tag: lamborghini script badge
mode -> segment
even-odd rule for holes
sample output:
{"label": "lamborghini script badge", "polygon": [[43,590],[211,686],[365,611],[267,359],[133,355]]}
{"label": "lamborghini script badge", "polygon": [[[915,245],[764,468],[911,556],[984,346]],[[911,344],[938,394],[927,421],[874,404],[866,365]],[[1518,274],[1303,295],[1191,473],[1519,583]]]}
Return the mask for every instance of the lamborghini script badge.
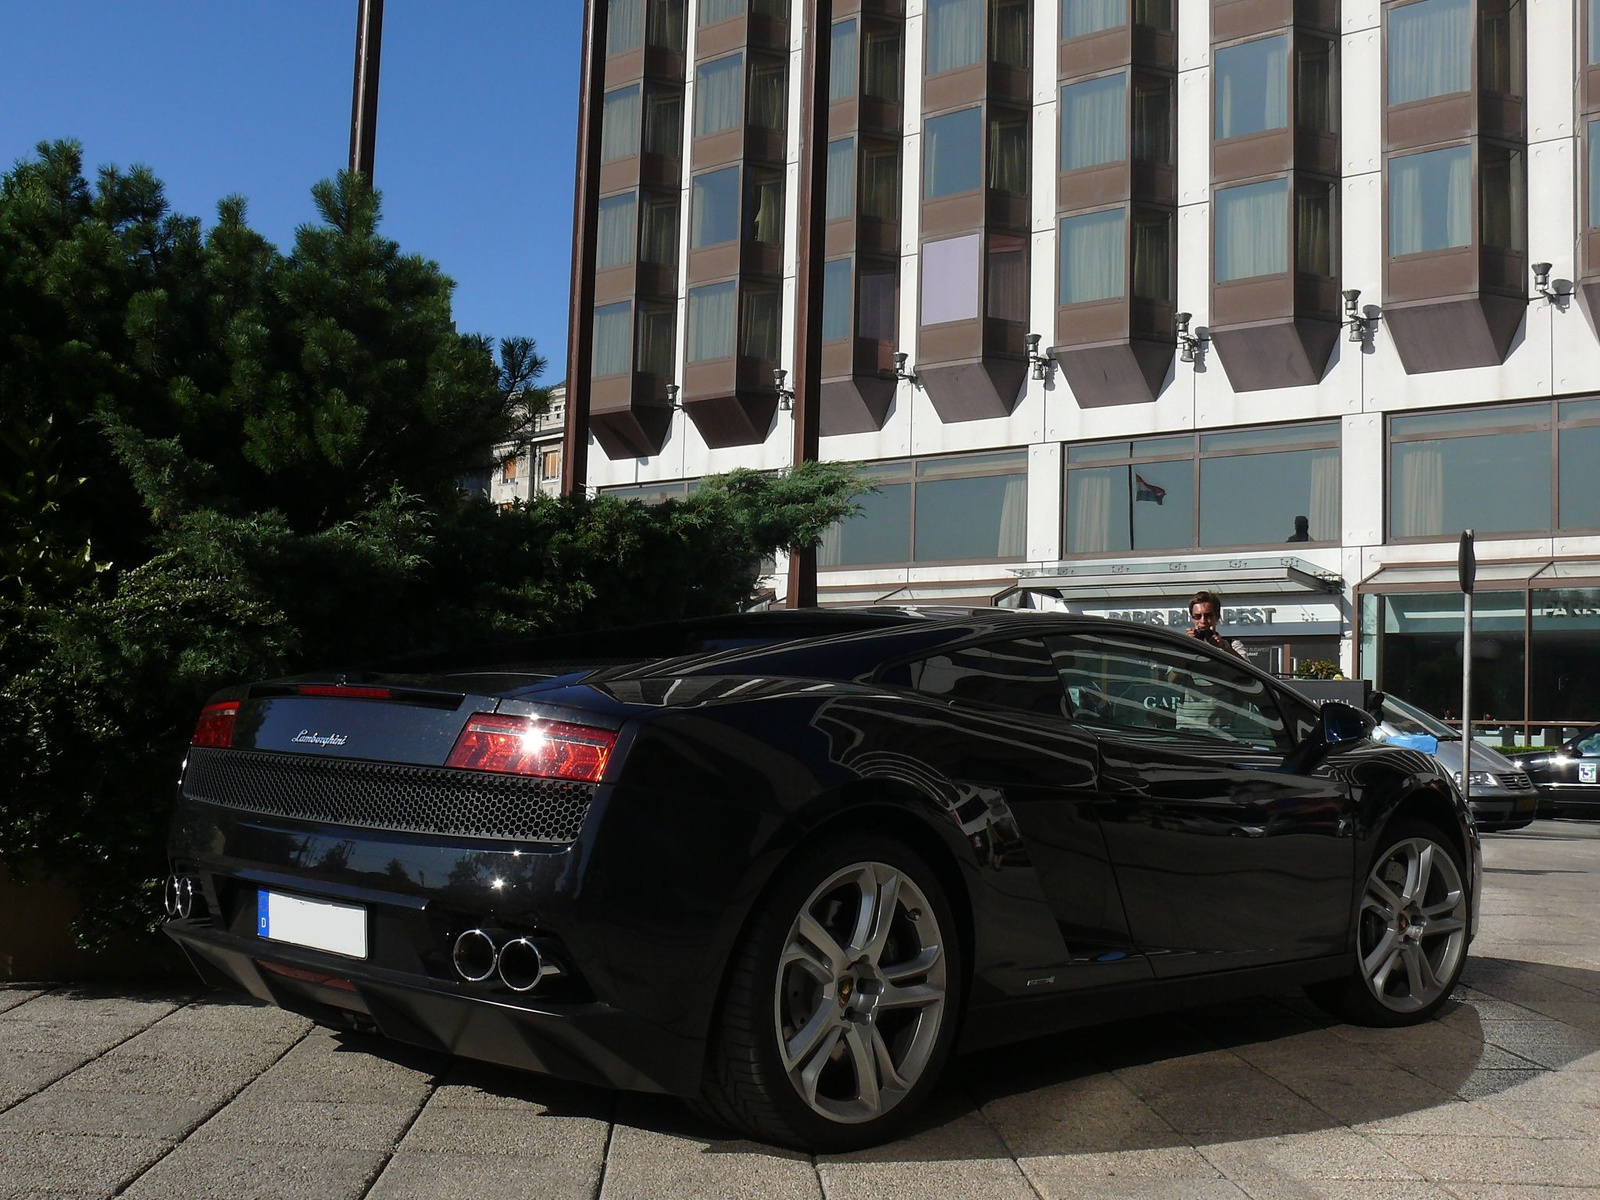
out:
{"label": "lamborghini script badge", "polygon": [[338,733],[325,735],[303,729],[298,735],[291,739],[293,743],[304,743],[322,746],[344,746],[348,740],[348,735]]}

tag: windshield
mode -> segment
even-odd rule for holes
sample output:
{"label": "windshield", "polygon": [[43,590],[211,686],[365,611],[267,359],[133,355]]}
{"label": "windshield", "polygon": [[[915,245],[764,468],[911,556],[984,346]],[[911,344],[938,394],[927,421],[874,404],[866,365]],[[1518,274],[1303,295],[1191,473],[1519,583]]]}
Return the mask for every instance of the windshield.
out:
{"label": "windshield", "polygon": [[1395,732],[1403,734],[1424,734],[1443,740],[1460,740],[1460,732],[1432,715],[1392,696],[1386,695],[1381,704],[1380,709],[1382,721]]}

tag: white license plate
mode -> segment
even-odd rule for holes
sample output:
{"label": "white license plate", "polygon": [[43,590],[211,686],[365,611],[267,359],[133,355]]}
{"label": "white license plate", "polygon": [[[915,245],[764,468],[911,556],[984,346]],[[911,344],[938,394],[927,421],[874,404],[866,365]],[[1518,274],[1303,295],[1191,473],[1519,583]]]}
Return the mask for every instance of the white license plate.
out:
{"label": "white license plate", "polygon": [[366,909],[361,906],[298,897],[261,889],[258,893],[258,934],[262,938],[361,959],[367,958]]}

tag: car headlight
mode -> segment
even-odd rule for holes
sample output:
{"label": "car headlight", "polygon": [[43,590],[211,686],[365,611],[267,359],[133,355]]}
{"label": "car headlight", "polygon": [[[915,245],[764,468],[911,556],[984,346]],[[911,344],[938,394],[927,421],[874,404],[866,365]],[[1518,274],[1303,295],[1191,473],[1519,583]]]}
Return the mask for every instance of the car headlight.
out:
{"label": "car headlight", "polygon": [[[1488,772],[1475,771],[1469,773],[1468,780],[1470,787],[1494,788],[1501,786],[1496,776]],[[1458,787],[1462,782],[1462,776],[1460,772],[1452,772]]]}

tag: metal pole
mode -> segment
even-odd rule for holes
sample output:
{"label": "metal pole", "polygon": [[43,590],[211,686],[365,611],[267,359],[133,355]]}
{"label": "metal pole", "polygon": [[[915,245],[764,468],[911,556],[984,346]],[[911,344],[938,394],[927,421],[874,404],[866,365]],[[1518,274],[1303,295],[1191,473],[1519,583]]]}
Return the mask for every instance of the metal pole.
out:
{"label": "metal pole", "polygon": [[[798,211],[796,305],[796,342],[793,463],[816,461],[819,454],[820,393],[823,277],[825,263],[826,187],[832,0],[805,0],[804,89],[801,94],[800,141],[800,205]],[[818,601],[816,553],[813,548],[791,549],[788,573],[788,608],[815,607]]]}
{"label": "metal pole", "polygon": [[1462,700],[1462,713],[1463,747],[1460,785],[1463,798],[1470,802],[1471,788],[1472,704],[1472,668],[1473,596],[1476,568],[1474,541],[1474,530],[1465,530],[1461,539],[1458,561],[1459,584],[1464,596]]}
{"label": "metal pole", "polygon": [[356,40],[349,156],[349,171],[364,174],[370,183],[374,180],[374,168],[383,11],[383,0],[358,0],[358,23]]}
{"label": "metal pole", "polygon": [[605,82],[605,45],[607,33],[608,4],[603,0],[587,0],[583,35],[571,275],[571,294],[566,380],[566,411],[563,441],[561,492],[565,497],[585,492],[591,391],[590,379],[593,333],[594,270],[601,145],[600,141]]}

